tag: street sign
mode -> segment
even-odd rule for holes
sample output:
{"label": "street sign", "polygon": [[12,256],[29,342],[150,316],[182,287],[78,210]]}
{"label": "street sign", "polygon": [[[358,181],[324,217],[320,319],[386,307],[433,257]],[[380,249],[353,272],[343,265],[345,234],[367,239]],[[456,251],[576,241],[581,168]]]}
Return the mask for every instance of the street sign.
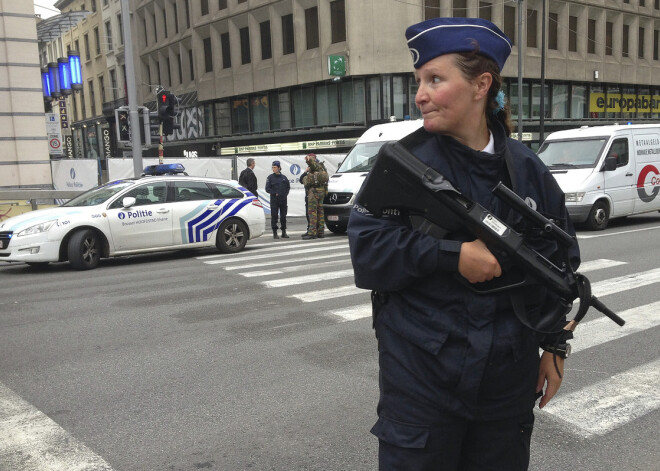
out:
{"label": "street sign", "polygon": [[49,154],[54,155],[63,155],[62,143],[60,134],[49,134],[48,136],[49,150]]}

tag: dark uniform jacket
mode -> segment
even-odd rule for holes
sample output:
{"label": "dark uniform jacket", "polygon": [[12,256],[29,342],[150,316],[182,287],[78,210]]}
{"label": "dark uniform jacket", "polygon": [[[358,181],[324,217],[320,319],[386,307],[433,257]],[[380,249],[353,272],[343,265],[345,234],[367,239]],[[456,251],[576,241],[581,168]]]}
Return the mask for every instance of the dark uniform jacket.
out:
{"label": "dark uniform jacket", "polygon": [[[348,227],[348,234],[357,287],[385,292],[386,303],[380,309],[376,324],[381,322],[407,342],[437,357],[438,378],[428,379],[434,397],[425,397],[421,390],[419,399],[453,414],[470,419],[496,420],[532,410],[535,400],[535,387],[538,370],[538,339],[531,330],[523,326],[514,313],[508,295],[476,295],[456,280],[461,242],[475,240],[468,233],[453,233],[441,240],[414,230],[404,216],[374,217],[357,204],[352,211]],[[410,148],[416,156],[443,175],[464,195],[485,207],[520,232],[530,232],[529,244],[552,259],[559,249],[555,241],[548,241],[526,229],[525,222],[489,191],[500,181],[504,182],[545,216],[553,219],[570,233],[574,233],[564,205],[564,196],[553,177],[537,156],[523,144],[506,137],[500,123],[489,123],[495,140],[495,154],[474,151],[450,137],[427,133]],[[493,365],[499,362],[515,362],[535,355],[535,360],[517,366],[523,371],[517,372],[516,365],[499,365],[515,372],[510,379]],[[416,423],[415,411],[402,411],[399,419]],[[572,250],[574,268],[580,263],[577,244]],[[505,155],[509,151],[512,176],[507,170]],[[410,368],[414,375],[414,365],[402,365],[404,369]],[[537,304],[528,309],[540,309]]]}
{"label": "dark uniform jacket", "polygon": [[257,180],[256,176],[251,168],[247,167],[241,173],[239,177],[239,183],[249,190],[252,193],[256,196],[258,196],[257,192],[258,186]]}
{"label": "dark uniform jacket", "polygon": [[286,202],[287,198],[290,188],[290,183],[287,177],[281,173],[279,174],[271,173],[267,178],[265,188],[266,192],[270,194],[271,201],[276,200],[281,203]]}

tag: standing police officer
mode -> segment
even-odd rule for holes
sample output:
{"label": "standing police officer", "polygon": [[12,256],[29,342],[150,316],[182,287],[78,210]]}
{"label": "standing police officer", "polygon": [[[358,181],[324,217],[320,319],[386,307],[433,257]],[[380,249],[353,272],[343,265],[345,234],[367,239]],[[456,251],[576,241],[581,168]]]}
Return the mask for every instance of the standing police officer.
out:
{"label": "standing police officer", "polygon": [[[380,398],[377,411],[379,418],[371,432],[378,437],[380,470],[474,470],[522,471],[528,469],[536,396],[542,396],[539,406],[544,407],[561,385],[564,360],[546,350],[539,359],[539,344],[558,342],[565,318],[556,327],[556,332],[540,338],[516,316],[511,294],[476,294],[461,283],[484,282],[500,276],[505,269],[482,241],[460,229],[439,239],[422,232],[403,212],[377,218],[356,204],[349,220],[348,234],[357,287],[373,290],[375,331],[378,339]],[[501,180],[538,210],[574,236],[561,189],[537,156],[523,144],[509,138],[511,127],[500,72],[511,50],[511,41],[490,21],[466,18],[437,18],[408,27],[406,35],[413,58],[418,89],[415,100],[424,120],[424,128],[401,141],[415,156],[446,177],[456,189],[529,237],[528,244],[552,261],[562,254],[556,242],[538,232],[491,193],[491,189]],[[553,296],[537,286],[521,308],[531,317],[553,303]],[[579,263],[577,243],[569,251],[575,269]]]}
{"label": "standing police officer", "polygon": [[286,232],[287,196],[290,190],[290,181],[281,172],[280,162],[277,160],[272,163],[273,173],[268,176],[266,182],[265,191],[270,194],[271,224],[274,239],[279,239],[278,231],[278,213],[281,220],[282,238],[289,238]]}

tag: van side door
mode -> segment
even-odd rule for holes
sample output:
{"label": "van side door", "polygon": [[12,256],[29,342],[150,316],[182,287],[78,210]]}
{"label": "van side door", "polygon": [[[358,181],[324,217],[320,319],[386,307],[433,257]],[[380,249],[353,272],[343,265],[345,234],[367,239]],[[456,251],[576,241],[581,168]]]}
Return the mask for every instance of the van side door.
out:
{"label": "van side door", "polygon": [[617,137],[612,141],[606,153],[606,157],[614,157],[616,160],[616,169],[612,170],[607,170],[603,169],[604,175],[604,192],[609,195],[613,206],[610,212],[610,217],[615,217],[624,216],[632,213],[634,208],[636,192],[635,171],[634,159],[631,155],[632,146],[630,135]]}

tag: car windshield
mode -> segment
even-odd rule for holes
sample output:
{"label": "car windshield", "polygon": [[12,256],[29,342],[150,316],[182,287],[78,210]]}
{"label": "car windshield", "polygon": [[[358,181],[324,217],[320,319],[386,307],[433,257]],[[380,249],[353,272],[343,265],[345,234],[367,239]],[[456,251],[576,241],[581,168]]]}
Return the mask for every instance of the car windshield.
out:
{"label": "car windshield", "polygon": [[379,150],[386,141],[377,142],[359,143],[354,146],[339,167],[337,173],[354,172],[366,172],[370,171],[374,163],[377,154]]}
{"label": "car windshield", "polygon": [[608,139],[605,137],[597,137],[599,138],[558,141],[545,141],[539,150],[538,155],[548,168],[593,168],[597,163],[602,150]]}
{"label": "car windshield", "polygon": [[113,196],[125,189],[135,184],[135,181],[125,180],[117,180],[92,189],[70,200],[61,206],[72,207],[93,206],[103,203]]}

